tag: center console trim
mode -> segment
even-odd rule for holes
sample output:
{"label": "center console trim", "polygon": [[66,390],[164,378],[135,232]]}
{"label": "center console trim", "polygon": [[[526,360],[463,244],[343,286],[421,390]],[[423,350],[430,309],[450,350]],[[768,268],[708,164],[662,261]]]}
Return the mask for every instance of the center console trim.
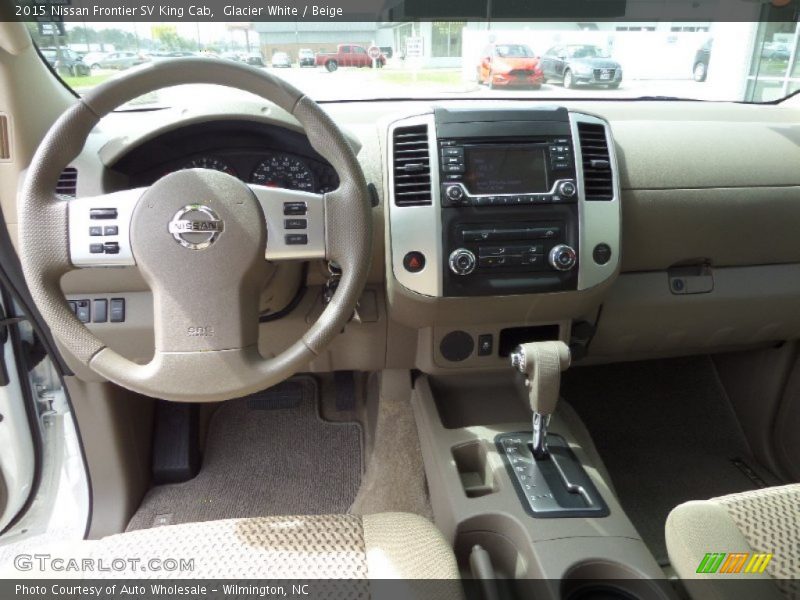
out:
{"label": "center console trim", "polygon": [[[438,138],[435,116],[431,112],[394,121],[388,124],[386,145],[388,192],[388,242],[390,255],[391,273],[396,281],[409,291],[430,298],[443,298],[445,258],[442,237],[443,223]],[[576,197],[578,212],[578,261],[576,290],[580,292],[600,285],[615,277],[619,270],[621,245],[621,219],[618,163],[609,124],[604,119],[584,113],[569,111],[568,115],[575,163],[577,191]],[[394,201],[394,162],[393,141],[396,128],[423,125],[427,126],[431,189],[431,204],[419,206],[397,206]],[[613,194],[611,200],[587,200],[584,188],[584,176],[578,127],[580,123],[600,124],[604,127],[611,166]],[[425,258],[424,268],[413,273],[404,266],[404,259],[410,252],[421,252]],[[610,250],[610,258],[603,264],[596,262],[593,255],[595,247],[604,243]],[[562,290],[542,291],[541,294],[566,293]],[[487,196],[503,197],[512,195],[492,194]]]}

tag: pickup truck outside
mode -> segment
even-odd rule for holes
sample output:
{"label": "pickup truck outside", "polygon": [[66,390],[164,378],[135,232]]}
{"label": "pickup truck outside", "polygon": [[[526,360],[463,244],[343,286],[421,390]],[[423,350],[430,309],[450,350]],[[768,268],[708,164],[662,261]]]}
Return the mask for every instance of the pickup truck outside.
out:
{"label": "pickup truck outside", "polygon": [[[339,44],[336,53],[317,53],[315,59],[316,66],[323,66],[330,72],[336,71],[340,67],[372,67],[373,60],[369,55],[366,48],[362,46],[353,44]],[[377,67],[383,67],[386,61],[385,57],[382,53],[376,61]]]}

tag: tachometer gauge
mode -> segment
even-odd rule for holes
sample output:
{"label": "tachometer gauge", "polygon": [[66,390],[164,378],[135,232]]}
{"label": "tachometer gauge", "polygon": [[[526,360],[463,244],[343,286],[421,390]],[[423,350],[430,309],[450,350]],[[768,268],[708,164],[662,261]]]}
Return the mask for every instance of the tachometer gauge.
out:
{"label": "tachometer gauge", "polygon": [[259,185],[304,191],[313,192],[315,187],[314,175],[308,165],[296,158],[286,155],[275,155],[261,161],[254,170],[251,176],[251,182]]}
{"label": "tachometer gauge", "polygon": [[190,161],[184,165],[183,169],[199,168],[220,171],[235,176],[236,174],[232,167],[225,162],[217,158],[209,156],[200,156]]}

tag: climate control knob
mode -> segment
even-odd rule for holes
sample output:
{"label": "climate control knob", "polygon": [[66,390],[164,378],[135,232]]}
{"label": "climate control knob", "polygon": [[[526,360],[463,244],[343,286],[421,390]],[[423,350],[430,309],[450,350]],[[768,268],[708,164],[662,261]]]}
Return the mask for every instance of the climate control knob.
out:
{"label": "climate control knob", "polygon": [[576,185],[571,181],[565,181],[560,183],[558,187],[558,191],[561,196],[565,198],[570,198],[574,197],[577,191]]}
{"label": "climate control knob", "polygon": [[445,193],[448,199],[453,202],[460,202],[464,197],[464,191],[462,187],[458,185],[451,185],[446,188]]}
{"label": "climate control knob", "polygon": [[575,250],[571,247],[563,243],[552,248],[549,254],[549,262],[552,267],[559,271],[569,271],[576,265],[577,257]]}
{"label": "climate control knob", "polygon": [[468,275],[474,271],[476,266],[476,258],[473,252],[464,248],[459,248],[451,253],[449,259],[449,265],[452,272],[460,276]]}

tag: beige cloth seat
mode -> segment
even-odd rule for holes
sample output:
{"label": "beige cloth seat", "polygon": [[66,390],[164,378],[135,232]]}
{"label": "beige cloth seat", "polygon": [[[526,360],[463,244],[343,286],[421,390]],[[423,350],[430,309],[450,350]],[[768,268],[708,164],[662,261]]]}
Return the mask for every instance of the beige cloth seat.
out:
{"label": "beige cloth seat", "polygon": [[[705,501],[691,501],[676,507],[668,517],[665,530],[667,547],[671,563],[691,594],[693,598],[719,598],[800,599],[800,483],[734,494]],[[707,553],[748,553],[748,557],[731,562],[726,570],[723,562],[716,573],[698,573],[698,568]],[[763,573],[744,573],[753,553],[773,554]],[[741,570],[736,568],[738,563],[742,564]],[[739,570],[734,573],[721,571]]]}
{"label": "beige cloth seat", "polygon": [[[47,549],[50,556],[64,561],[56,571],[17,573],[27,578],[75,578],[240,579],[276,580],[281,579],[350,580],[339,584],[324,584],[332,589],[323,597],[368,598],[375,590],[375,580],[406,579],[403,597],[455,599],[461,597],[459,574],[453,551],[438,529],[429,521],[417,515],[405,513],[384,513],[371,515],[323,515],[234,519],[167,526],[124,533],[97,540],[75,543]],[[65,571],[63,566],[69,559],[101,561],[109,570],[99,572],[97,561],[91,570],[82,567],[78,572]],[[160,562],[152,569],[154,559]],[[446,580],[433,582],[421,580]]]}

